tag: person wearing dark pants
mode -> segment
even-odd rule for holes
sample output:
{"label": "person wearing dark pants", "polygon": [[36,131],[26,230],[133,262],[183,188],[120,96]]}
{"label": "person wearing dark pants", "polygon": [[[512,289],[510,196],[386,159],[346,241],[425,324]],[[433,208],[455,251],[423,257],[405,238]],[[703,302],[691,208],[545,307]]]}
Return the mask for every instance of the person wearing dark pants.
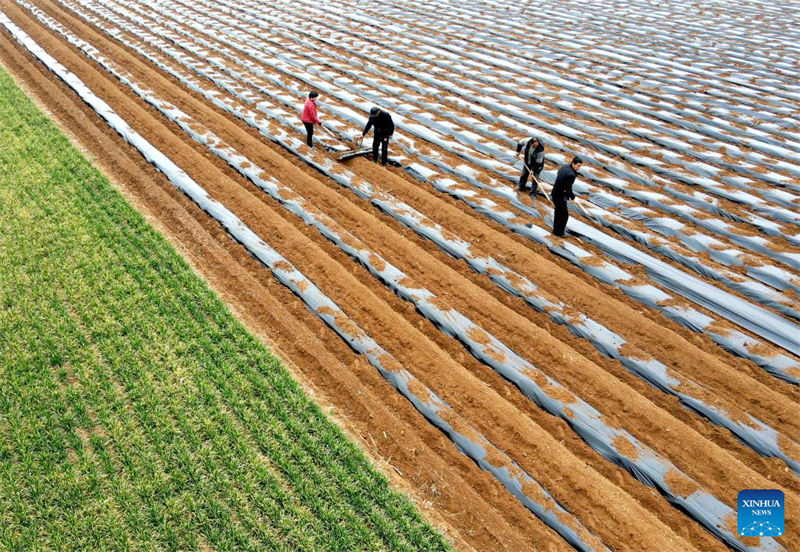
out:
{"label": "person wearing dark pants", "polygon": [[576,200],[572,187],[582,165],[582,159],[578,157],[574,157],[571,163],[563,165],[558,172],[552,189],[551,196],[555,209],[554,213],[553,234],[560,237],[564,236],[569,217],[568,200]]}
{"label": "person wearing dark pants", "polygon": [[307,135],[307,144],[309,147],[313,147],[314,124],[306,122],[303,122]]}
{"label": "person wearing dark pants", "polygon": [[309,94],[304,106],[303,112],[301,118],[307,133],[307,144],[309,147],[313,147],[314,124],[321,124],[316,107],[316,99],[319,95],[317,91],[312,90]]}
{"label": "person wearing dark pants", "polygon": [[372,157],[374,162],[377,162],[379,147],[381,150],[381,164],[385,166],[388,158],[388,149],[389,137],[385,137],[379,138],[375,137],[373,141],[372,152]]}
{"label": "person wearing dark pants", "polygon": [[523,169],[518,184],[519,191],[521,192],[525,190],[530,175],[532,170],[533,176],[533,180],[530,195],[535,198],[538,187],[538,180],[545,163],[545,157],[544,146],[537,137],[532,137],[526,140],[524,139],[518,142],[516,150],[518,158],[522,157],[523,163]]}
{"label": "person wearing dark pants", "polygon": [[387,112],[378,107],[373,107],[370,111],[370,116],[368,121],[362,134],[362,138],[374,127],[373,149],[372,154],[373,162],[377,162],[379,147],[381,150],[381,162],[385,167],[388,157],[388,145],[395,128],[391,115]]}
{"label": "person wearing dark pants", "polygon": [[553,234],[560,237],[564,235],[569,216],[568,204],[567,201],[558,201],[554,200],[554,211]]}

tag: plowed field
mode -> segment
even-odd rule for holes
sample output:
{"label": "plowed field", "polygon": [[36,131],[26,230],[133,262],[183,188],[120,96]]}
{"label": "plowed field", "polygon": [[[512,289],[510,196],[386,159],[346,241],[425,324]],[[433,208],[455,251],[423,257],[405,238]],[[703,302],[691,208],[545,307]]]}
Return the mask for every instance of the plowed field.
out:
{"label": "plowed field", "polygon": [[[207,0],[8,0],[0,4],[0,59],[238,313],[290,366],[296,376],[459,548],[483,550],[800,550],[800,225],[800,57],[797,4],[742,3],[735,10],[720,2],[542,2],[421,0],[416,2]],[[550,188],[558,168],[577,154],[584,158],[566,238],[551,235],[552,209],[547,198],[517,193],[516,141],[535,134],[547,145],[543,187]],[[742,538],[735,527],[738,491],[775,488],[786,493],[786,535]],[[340,163],[335,154],[350,148],[375,103],[392,113],[396,127],[386,168],[363,156]],[[316,88],[324,127],[308,149],[299,116],[308,90]],[[133,140],[91,102],[79,81],[144,140]],[[170,172],[164,159],[186,173]]]}

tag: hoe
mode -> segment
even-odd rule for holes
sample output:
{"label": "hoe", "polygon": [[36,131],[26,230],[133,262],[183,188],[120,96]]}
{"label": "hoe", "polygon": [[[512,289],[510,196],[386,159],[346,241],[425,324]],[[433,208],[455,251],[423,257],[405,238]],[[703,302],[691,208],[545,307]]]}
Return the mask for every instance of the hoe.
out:
{"label": "hoe", "polygon": [[362,137],[357,148],[350,149],[339,152],[336,154],[336,158],[341,161],[368,154],[372,152],[372,148],[363,148],[363,142],[364,138]]}

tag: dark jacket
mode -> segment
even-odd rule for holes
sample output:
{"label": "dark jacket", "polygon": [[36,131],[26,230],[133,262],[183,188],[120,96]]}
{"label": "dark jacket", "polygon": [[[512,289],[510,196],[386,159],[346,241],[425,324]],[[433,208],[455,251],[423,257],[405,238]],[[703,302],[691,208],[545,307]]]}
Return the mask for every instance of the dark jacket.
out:
{"label": "dark jacket", "polygon": [[571,164],[565,164],[559,169],[553,186],[551,196],[554,202],[564,202],[570,199],[574,200],[575,196],[572,189],[573,184],[577,176],[577,172],[572,168]]}
{"label": "dark jacket", "polygon": [[392,136],[395,128],[391,115],[382,109],[375,117],[370,117],[362,134],[365,136],[374,125],[376,139],[377,138],[383,138]]}
{"label": "dark jacket", "polygon": [[537,148],[533,147],[534,136],[527,140],[523,139],[518,142],[516,151],[518,153],[524,149],[525,152],[523,156],[524,162],[531,171],[537,176],[543,170],[545,162],[545,156],[544,147],[540,139]]}

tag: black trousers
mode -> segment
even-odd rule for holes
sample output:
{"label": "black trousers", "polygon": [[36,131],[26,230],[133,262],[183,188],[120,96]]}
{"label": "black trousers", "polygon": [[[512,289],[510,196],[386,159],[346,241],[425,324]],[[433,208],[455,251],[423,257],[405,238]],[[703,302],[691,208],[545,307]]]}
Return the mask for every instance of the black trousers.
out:
{"label": "black trousers", "polygon": [[555,210],[554,213],[553,234],[557,236],[563,236],[565,232],[566,227],[569,217],[569,213],[567,201],[554,201]]}
{"label": "black trousers", "polygon": [[[527,185],[528,180],[530,175],[530,172],[527,167],[523,164],[522,172],[518,183],[518,187],[520,191],[524,191]],[[536,194],[538,187],[537,181],[540,173],[534,173],[534,179],[532,183],[531,194],[534,195]]]}
{"label": "black trousers", "polygon": [[381,147],[381,162],[384,166],[386,164],[388,157],[388,145],[390,137],[374,137],[373,142],[372,157],[374,162],[377,162],[378,158],[378,154],[379,146]]}
{"label": "black trousers", "polygon": [[304,124],[307,134],[307,144],[310,148],[314,145],[313,144],[314,124],[305,122],[302,124]]}

